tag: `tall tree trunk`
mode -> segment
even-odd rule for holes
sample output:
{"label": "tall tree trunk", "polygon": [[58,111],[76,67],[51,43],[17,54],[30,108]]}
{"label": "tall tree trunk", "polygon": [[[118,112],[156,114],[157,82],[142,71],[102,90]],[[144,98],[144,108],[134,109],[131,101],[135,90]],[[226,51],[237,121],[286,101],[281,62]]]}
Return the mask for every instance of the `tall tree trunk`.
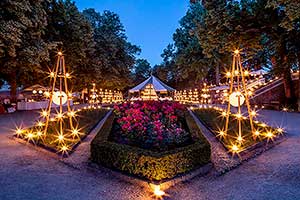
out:
{"label": "tall tree trunk", "polygon": [[16,74],[17,73],[14,72],[10,73],[10,78],[9,82],[10,86],[10,94],[12,102],[16,102],[17,90],[17,85]]}
{"label": "tall tree trunk", "polygon": [[300,51],[298,54],[298,92],[297,99],[298,111],[300,111]]}
{"label": "tall tree trunk", "polygon": [[292,97],[293,97],[292,90],[293,85],[292,80],[291,73],[289,65],[288,67],[287,56],[285,55],[283,56],[282,57],[281,63],[283,66],[283,70],[284,68],[283,75],[283,79],[285,94],[285,104],[289,105],[289,106],[293,103],[292,100],[293,100]]}
{"label": "tall tree trunk", "polygon": [[216,71],[215,69],[216,75],[216,85],[220,85],[220,67],[219,63],[216,67]]}

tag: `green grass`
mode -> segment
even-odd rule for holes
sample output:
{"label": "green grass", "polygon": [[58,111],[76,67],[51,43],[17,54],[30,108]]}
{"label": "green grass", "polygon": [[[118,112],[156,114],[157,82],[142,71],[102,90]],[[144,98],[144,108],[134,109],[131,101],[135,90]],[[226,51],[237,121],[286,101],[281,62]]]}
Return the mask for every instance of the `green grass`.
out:
{"label": "green grass", "polygon": [[[76,145],[84,138],[88,135],[93,128],[105,115],[109,111],[106,109],[93,109],[89,110],[82,110],[76,113],[76,120],[73,120],[73,127],[79,130],[80,134],[76,137],[71,136],[71,129],[69,121],[69,118],[63,118],[63,132],[65,136],[63,143],[58,141],[59,127],[59,123],[55,122],[49,122],[47,133],[44,137],[38,137],[36,132],[41,131],[42,133],[45,127],[43,125],[41,128],[37,126],[31,127],[21,132],[23,133],[18,135],[18,136],[31,142],[32,143],[42,146],[50,150],[57,152],[61,152],[62,146],[67,146],[68,150],[62,153],[67,153],[71,152]],[[31,132],[33,135],[32,139],[28,138],[28,132]]]}
{"label": "green grass", "polygon": [[240,150],[244,150],[255,144],[264,140],[271,140],[266,135],[266,133],[271,131],[275,135],[281,134],[277,131],[278,130],[267,126],[265,128],[263,124],[259,122],[253,123],[254,129],[260,132],[260,136],[254,138],[251,130],[250,122],[249,118],[242,120],[242,132],[243,142],[241,143],[237,142],[238,132],[238,121],[235,116],[231,114],[229,120],[228,131],[226,137],[220,137],[220,131],[225,130],[226,118],[222,116],[222,112],[214,109],[198,109],[193,111],[197,116],[216,136],[223,145],[230,151],[233,144],[237,145]]}

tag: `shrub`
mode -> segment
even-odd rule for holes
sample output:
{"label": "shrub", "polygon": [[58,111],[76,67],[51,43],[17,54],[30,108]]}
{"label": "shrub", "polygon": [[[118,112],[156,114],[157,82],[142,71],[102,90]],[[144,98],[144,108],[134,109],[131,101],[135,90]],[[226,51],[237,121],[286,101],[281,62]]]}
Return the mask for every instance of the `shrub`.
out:
{"label": "shrub", "polygon": [[109,141],[108,138],[114,122],[114,112],[110,115],[99,132],[91,143],[91,160],[106,167],[122,171],[128,174],[152,181],[159,181],[172,178],[180,174],[186,173],[210,162],[210,146],[202,134],[192,117],[187,112],[184,114],[189,129],[195,142],[186,146],[167,151],[157,152],[132,146]]}

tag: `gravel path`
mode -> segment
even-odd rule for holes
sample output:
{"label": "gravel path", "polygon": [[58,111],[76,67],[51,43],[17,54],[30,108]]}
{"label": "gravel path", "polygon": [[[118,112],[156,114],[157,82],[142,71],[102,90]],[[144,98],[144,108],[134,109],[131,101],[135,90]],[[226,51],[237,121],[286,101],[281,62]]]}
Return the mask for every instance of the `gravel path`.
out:
{"label": "gravel path", "polygon": [[[104,169],[95,170],[88,168],[79,170],[63,163],[52,154],[40,149],[34,148],[30,145],[24,145],[11,138],[13,132],[9,131],[23,120],[24,124],[30,125],[37,115],[33,112],[20,112],[6,115],[0,115],[0,200],[25,200],[29,199],[44,200],[48,199],[53,200],[77,200],[85,199],[89,200],[114,199],[127,199],[131,200],[138,199],[150,199],[150,194],[148,190],[139,185],[124,181],[120,179],[108,170]],[[170,195],[165,199],[226,199],[230,200],[235,199],[256,199],[260,200],[271,199],[277,200],[300,199],[300,114],[294,113],[287,113],[265,110],[260,112],[260,118],[265,121],[270,125],[278,125],[283,124],[288,132],[288,139],[261,155],[244,163],[237,168],[219,177],[209,175],[204,177],[198,177],[170,188],[166,192]]]}

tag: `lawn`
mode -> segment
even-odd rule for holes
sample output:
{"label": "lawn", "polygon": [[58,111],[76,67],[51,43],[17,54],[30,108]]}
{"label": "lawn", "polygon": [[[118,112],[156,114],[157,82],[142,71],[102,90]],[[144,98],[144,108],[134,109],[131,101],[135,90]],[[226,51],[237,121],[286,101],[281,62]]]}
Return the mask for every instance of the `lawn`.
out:
{"label": "lawn", "polygon": [[[73,120],[73,129],[70,128],[69,118],[65,117],[63,119],[63,130],[64,136],[63,141],[60,141],[58,136],[59,134],[59,123],[51,121],[49,123],[48,129],[46,135],[41,135],[44,131],[44,122],[40,127],[37,122],[36,125],[32,127],[18,131],[17,129],[15,136],[26,140],[32,143],[43,147],[49,150],[65,154],[72,152],[78,143],[88,135],[93,128],[105,115],[109,111],[106,109],[86,109],[76,112],[76,120]],[[74,129],[78,130],[76,136],[70,134]]]}
{"label": "lawn", "polygon": [[219,140],[228,150],[232,150],[232,145],[236,145],[240,148],[238,152],[245,150],[251,146],[262,141],[266,140],[271,141],[277,136],[282,133],[283,129],[275,128],[270,127],[263,123],[254,120],[254,131],[258,131],[254,138],[251,130],[250,121],[248,118],[242,120],[242,134],[243,140],[241,143],[237,141],[238,133],[238,121],[234,115],[230,114],[228,129],[227,136],[223,138],[220,134],[221,131],[224,131],[226,122],[226,117],[222,116],[222,111],[212,108],[207,109],[197,109],[193,111],[197,116],[216,136]]}

